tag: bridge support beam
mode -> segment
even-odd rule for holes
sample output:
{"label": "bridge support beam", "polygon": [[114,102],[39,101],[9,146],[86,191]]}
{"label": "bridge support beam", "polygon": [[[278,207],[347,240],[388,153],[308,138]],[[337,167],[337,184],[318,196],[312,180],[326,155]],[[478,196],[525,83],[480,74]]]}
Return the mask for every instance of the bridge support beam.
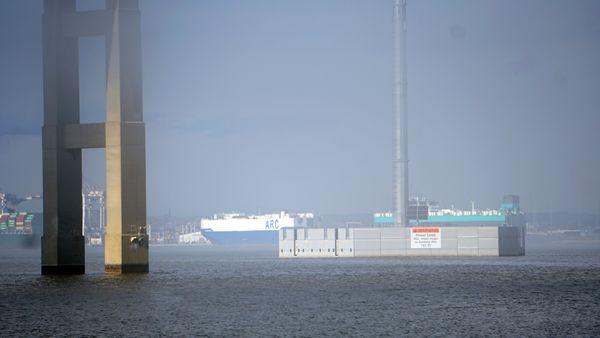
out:
{"label": "bridge support beam", "polygon": [[[146,230],[145,126],[143,122],[140,16],[137,0],[107,0],[105,10],[77,12],[75,0],[44,0],[43,28],[44,90],[43,163],[44,198],[44,230],[42,238],[42,274],[80,274],[85,272],[85,250],[82,232],[82,173],[81,150],[85,148],[106,148],[107,201],[107,232],[105,236],[105,271],[110,272],[148,272],[148,241]],[[79,36],[103,35],[106,41],[107,84],[107,123],[79,124],[79,67],[78,42]]]}

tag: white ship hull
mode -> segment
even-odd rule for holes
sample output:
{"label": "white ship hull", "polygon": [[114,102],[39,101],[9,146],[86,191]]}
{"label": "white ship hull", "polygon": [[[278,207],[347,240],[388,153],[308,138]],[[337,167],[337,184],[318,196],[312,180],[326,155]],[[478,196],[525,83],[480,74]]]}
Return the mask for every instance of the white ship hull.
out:
{"label": "white ship hull", "polygon": [[278,238],[278,229],[285,227],[302,227],[307,226],[312,222],[313,214],[289,214],[282,212],[277,214],[255,215],[248,216],[237,214],[230,214],[216,215],[211,219],[202,219],[201,224],[202,234],[214,244],[277,244]]}

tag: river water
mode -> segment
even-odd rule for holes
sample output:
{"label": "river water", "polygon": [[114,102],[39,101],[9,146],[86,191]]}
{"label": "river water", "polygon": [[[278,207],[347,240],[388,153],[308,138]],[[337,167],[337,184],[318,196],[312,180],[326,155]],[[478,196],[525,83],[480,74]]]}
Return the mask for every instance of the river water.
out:
{"label": "river water", "polygon": [[86,248],[87,274],[82,276],[51,277],[39,275],[40,250],[0,249],[0,332],[2,336],[61,335],[77,336],[82,335],[129,336],[135,335],[236,336],[449,336],[564,336],[569,335],[600,336],[600,241],[563,241],[546,243],[528,242],[528,255],[523,257],[479,258],[417,258],[280,260],[274,247],[151,247],[151,270],[149,274],[116,276],[103,274],[102,248]]}

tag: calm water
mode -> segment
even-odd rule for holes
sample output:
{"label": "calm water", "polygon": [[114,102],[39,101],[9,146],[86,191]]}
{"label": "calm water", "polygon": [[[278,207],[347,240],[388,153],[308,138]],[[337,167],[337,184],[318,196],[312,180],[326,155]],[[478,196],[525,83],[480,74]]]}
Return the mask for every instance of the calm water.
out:
{"label": "calm water", "polygon": [[600,246],[598,242],[553,243],[548,247],[532,242],[526,257],[506,258],[412,258],[333,260],[278,260],[273,248],[151,247],[151,273],[144,275],[110,276],[103,273],[102,249],[87,249],[88,275],[69,277],[43,277],[39,275],[39,250],[0,249],[0,331],[2,336],[45,335],[170,335],[247,336],[281,335],[304,336],[326,335],[331,336],[354,335],[487,336],[491,335],[560,336],[571,335],[600,336]]}

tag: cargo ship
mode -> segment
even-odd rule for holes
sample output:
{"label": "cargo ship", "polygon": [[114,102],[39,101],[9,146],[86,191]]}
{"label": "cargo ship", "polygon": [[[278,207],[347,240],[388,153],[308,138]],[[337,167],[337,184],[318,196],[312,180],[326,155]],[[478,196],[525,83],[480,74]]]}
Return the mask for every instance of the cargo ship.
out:
{"label": "cargo ship", "polygon": [[30,247],[35,245],[36,237],[33,230],[33,224],[35,216],[33,213],[21,212],[15,212],[11,213],[0,213],[0,246],[13,246]]}
{"label": "cargo ship", "polygon": [[221,245],[256,244],[268,244],[277,245],[278,241],[278,230],[283,227],[307,227],[312,225],[314,217],[313,213],[296,213],[292,214],[284,211],[277,213],[258,215],[246,215],[237,213],[219,214],[215,214],[212,218],[202,219],[200,223],[202,233],[211,243]]}
{"label": "cargo ship", "polygon": [[[453,207],[449,208],[441,208],[437,202],[429,200],[425,198],[411,198],[409,202],[408,211],[409,226],[492,226],[515,225],[521,226],[525,225],[526,221],[524,213],[520,210],[520,200],[518,195],[505,195],[499,209],[486,209],[484,210],[476,209],[474,202],[471,202],[471,210],[465,210],[457,209]],[[373,222],[375,226],[389,226],[394,225],[395,221],[392,211],[383,213],[375,213],[373,216]]]}

